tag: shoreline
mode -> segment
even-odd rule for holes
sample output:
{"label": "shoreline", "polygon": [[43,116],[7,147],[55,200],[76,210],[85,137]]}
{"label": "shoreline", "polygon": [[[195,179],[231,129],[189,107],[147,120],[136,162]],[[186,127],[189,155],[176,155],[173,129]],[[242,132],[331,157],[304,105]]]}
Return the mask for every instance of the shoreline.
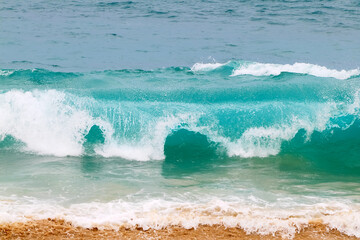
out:
{"label": "shoreline", "polygon": [[[25,222],[6,223],[0,224],[0,239],[135,239],[211,239],[229,239],[260,240],[265,239],[274,240],[283,239],[280,234],[272,235],[248,234],[242,229],[238,228],[227,228],[221,225],[201,225],[194,229],[187,229],[177,226],[172,226],[158,230],[153,229],[145,230],[141,228],[135,228],[129,229],[122,227],[118,230],[100,230],[96,228],[91,229],[80,227],[75,227],[69,222],[59,219],[47,219],[43,220],[33,220]],[[313,239],[332,240],[337,240],[344,239],[353,240],[360,239],[353,236],[346,235],[334,229],[330,229],[325,225],[321,223],[311,223],[292,238],[286,238],[284,239],[307,240]]]}

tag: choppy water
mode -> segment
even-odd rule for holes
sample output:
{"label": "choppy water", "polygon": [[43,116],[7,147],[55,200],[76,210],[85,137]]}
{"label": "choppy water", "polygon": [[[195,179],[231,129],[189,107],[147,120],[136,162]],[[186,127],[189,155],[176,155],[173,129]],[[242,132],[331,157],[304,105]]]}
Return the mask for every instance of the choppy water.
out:
{"label": "choppy water", "polygon": [[184,1],[147,2],[135,1],[122,2],[76,1],[53,3],[42,1],[0,2],[0,188],[0,221],[5,222],[36,218],[58,217],[71,221],[76,225],[116,228],[123,225],[159,228],[170,225],[193,227],[199,224],[220,224],[243,227],[248,232],[271,233],[278,231],[289,237],[311,220],[320,219],[331,228],[360,237],[360,90],[359,5],[357,1],[204,1],[192,3]]}

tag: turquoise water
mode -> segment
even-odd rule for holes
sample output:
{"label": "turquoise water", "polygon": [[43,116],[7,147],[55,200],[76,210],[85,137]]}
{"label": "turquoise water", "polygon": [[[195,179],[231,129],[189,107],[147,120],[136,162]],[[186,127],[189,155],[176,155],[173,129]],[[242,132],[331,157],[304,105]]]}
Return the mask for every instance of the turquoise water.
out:
{"label": "turquoise water", "polygon": [[113,228],[134,226],[160,228],[172,225],[181,225],[188,228],[203,224],[220,224],[244,228],[247,232],[272,233],[278,231],[288,238],[315,218],[332,228],[360,238],[360,126],[359,13],[360,5],[355,1],[204,1],[195,3],[166,1],[161,3],[131,2],[67,1],[61,4],[38,1],[0,3],[1,20],[0,37],[0,205],[0,222],[8,222],[56,217],[71,221],[75,226]]}

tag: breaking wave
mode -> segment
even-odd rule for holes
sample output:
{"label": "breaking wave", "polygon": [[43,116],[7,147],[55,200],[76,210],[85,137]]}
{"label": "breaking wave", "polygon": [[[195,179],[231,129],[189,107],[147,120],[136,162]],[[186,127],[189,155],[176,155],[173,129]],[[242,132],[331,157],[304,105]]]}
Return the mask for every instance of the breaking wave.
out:
{"label": "breaking wave", "polygon": [[231,75],[232,76],[246,75],[261,76],[277,76],[285,72],[290,73],[305,74],[314,76],[319,77],[323,77],[334,78],[343,80],[351,78],[351,77],[360,75],[360,69],[343,70],[329,69],[323,66],[313,64],[305,63],[283,64],[260,63],[254,62],[229,62],[225,63],[198,63],[194,64],[191,70],[195,72],[200,71],[209,71],[217,69],[222,67],[231,65],[235,66]]}
{"label": "breaking wave", "polygon": [[[294,149],[300,151],[295,145],[308,146],[320,143],[324,146],[337,139],[347,128],[357,129],[359,120],[359,86],[357,77],[350,78],[359,74],[359,69],[337,71],[315,65],[298,63],[292,65],[266,64],[230,61],[223,64],[214,63],[204,64],[197,63],[191,69],[178,67],[148,71],[140,70],[128,70],[82,73],[63,73],[37,69],[29,70],[3,70],[0,77],[4,81],[0,84],[3,89],[0,93],[0,150],[9,150],[22,151],[43,155],[65,156],[96,155],[143,161],[166,159],[165,149],[170,149],[168,143],[173,142],[191,148],[183,134],[174,134],[182,129],[205,137],[217,154],[243,158],[266,157],[280,154],[285,149]],[[280,78],[267,77],[267,75],[277,75],[283,72],[310,74],[318,77],[297,76],[285,75]],[[261,75],[265,80],[259,80],[247,76],[245,80],[229,77],[244,74]],[[351,134],[341,144],[352,144],[354,138]],[[321,140],[312,141],[314,135],[319,136]],[[166,141],[174,135],[175,141]],[[172,149],[184,150],[176,146]],[[172,151],[171,156],[177,156]],[[203,147],[202,143],[197,146]]]}
{"label": "breaking wave", "polygon": [[[303,140],[294,144],[312,144],[312,133],[318,133],[323,136],[322,144],[328,144],[327,140],[334,139],[351,126],[356,129],[360,127],[358,123],[358,96],[355,96],[353,102],[347,104],[339,103],[288,103],[292,106],[277,105],[271,102],[260,107],[251,105],[244,108],[243,103],[232,103],[232,107],[227,107],[223,105],[213,106],[198,104],[180,103],[118,102],[97,100],[93,98],[76,96],[72,94],[54,90],[38,91],[25,91],[11,90],[0,95],[0,110],[2,114],[0,121],[0,135],[3,143],[8,136],[24,144],[16,146],[19,150],[44,155],[67,156],[77,156],[85,154],[96,154],[106,157],[119,157],[127,159],[144,161],[165,159],[164,148],[170,149],[170,145],[174,146],[171,151],[185,152],[178,146],[188,146],[190,152],[197,151],[190,146],[199,146],[198,152],[203,150],[205,140],[195,134],[201,134],[220,152],[225,151],[228,156],[237,156],[245,158],[254,157],[265,157],[279,154],[283,148],[283,144],[289,142],[303,130]],[[173,134],[180,130],[185,130],[196,135]],[[352,144],[353,139],[350,135],[343,144]],[[187,144],[185,139],[192,139],[196,142]],[[275,115],[286,111],[287,115],[279,116]],[[175,136],[172,141],[167,141],[169,136]],[[163,109],[160,111],[153,111],[157,108]],[[337,128],[340,132],[333,133]],[[252,119],[245,120],[250,115]]]}

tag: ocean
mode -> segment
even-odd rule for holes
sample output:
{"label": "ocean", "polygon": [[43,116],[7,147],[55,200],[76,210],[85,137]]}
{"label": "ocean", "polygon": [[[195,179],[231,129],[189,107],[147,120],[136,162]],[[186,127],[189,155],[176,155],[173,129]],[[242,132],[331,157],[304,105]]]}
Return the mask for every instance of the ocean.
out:
{"label": "ocean", "polygon": [[18,0],[0,3],[0,224],[46,219],[62,219],[76,226],[87,228],[110,229],[128,228],[155,229],[178,226],[188,229],[204,225],[219,225],[241,228],[248,234],[278,235],[288,239],[315,221],[349,236],[360,237],[360,3],[354,0],[322,1],[263,0],[161,1],[69,1]]}

